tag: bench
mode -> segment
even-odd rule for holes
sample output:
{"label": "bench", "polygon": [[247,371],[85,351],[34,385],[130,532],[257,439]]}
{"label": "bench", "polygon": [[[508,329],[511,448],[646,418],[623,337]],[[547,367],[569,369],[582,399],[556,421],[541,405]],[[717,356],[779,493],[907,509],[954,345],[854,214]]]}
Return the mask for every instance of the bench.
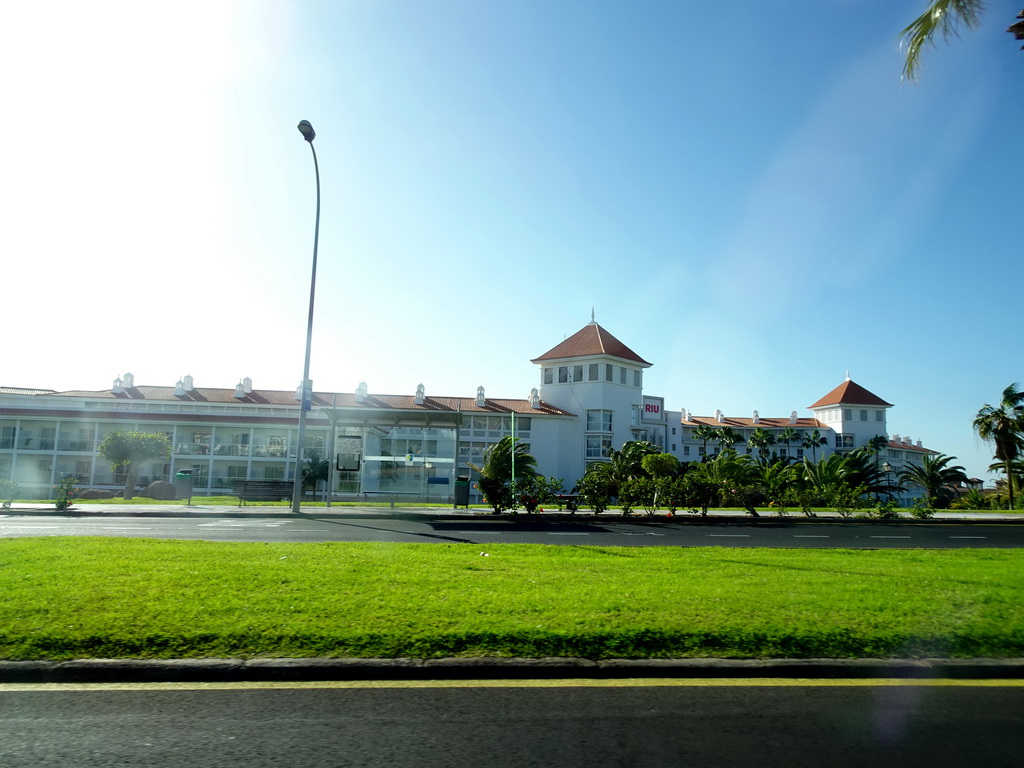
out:
{"label": "bench", "polygon": [[570,493],[563,493],[561,494],[556,494],[554,498],[559,507],[565,506],[569,511],[574,513],[578,509],[580,498],[580,494]]}
{"label": "bench", "polygon": [[239,506],[244,506],[246,502],[291,500],[295,484],[291,481],[277,480],[241,480],[234,483],[233,494],[239,498]]}

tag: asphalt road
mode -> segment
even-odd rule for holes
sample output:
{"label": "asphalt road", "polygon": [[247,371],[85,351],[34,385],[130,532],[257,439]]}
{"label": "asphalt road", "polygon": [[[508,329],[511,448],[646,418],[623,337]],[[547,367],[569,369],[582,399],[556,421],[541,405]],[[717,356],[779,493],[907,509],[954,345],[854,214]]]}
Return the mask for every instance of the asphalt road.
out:
{"label": "asphalt road", "polygon": [[63,688],[25,691],[0,686],[0,763],[7,768],[142,766],[173,768],[293,766],[447,766],[453,768],[552,766],[787,766],[939,768],[1019,765],[1024,749],[1024,689],[1020,684],[913,685],[821,684],[770,685],[764,681],[735,681],[730,684],[669,681],[627,681],[590,685],[577,680],[533,686],[518,682],[489,687],[473,682],[454,687],[243,687],[228,690],[139,686],[137,690]]}
{"label": "asphalt road", "polygon": [[479,518],[436,518],[426,515],[395,517],[371,516],[330,517],[277,515],[212,515],[172,517],[164,516],[0,516],[0,537],[55,536],[116,536],[225,541],[293,542],[358,541],[440,543],[518,543],[608,546],[697,546],[851,548],[950,548],[977,547],[1024,548],[1024,526],[1004,523],[924,523],[916,521],[897,523],[838,522],[819,523],[768,518],[755,522],[741,519],[710,525],[672,523],[662,520],[604,523],[567,520],[510,520]]}

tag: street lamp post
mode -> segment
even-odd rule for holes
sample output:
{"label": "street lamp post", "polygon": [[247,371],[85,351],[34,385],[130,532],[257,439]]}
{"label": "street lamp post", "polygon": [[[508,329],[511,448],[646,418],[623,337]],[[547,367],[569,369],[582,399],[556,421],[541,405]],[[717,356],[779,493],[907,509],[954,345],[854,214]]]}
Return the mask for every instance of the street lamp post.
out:
{"label": "street lamp post", "polygon": [[318,163],[314,145],[315,132],[309,121],[303,120],[298,125],[298,129],[310,146],[313,156],[316,179],[316,189],[317,197],[311,280],[304,365],[302,382],[300,386],[300,405],[296,454],[296,461],[292,505],[292,512],[296,514],[300,513],[300,506],[302,491],[302,470],[307,412],[312,408],[312,385],[309,376],[314,307],[321,195]]}

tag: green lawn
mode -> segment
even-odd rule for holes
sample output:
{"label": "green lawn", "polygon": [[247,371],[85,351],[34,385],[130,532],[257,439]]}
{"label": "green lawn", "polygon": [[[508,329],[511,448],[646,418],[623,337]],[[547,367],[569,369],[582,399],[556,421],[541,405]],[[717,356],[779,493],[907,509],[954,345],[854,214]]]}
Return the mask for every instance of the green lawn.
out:
{"label": "green lawn", "polygon": [[252,544],[93,538],[0,539],[0,658],[352,656],[374,657],[470,655],[616,657],[1024,657],[1024,552],[1013,550],[888,551],[686,548],[610,548],[565,546],[430,544]]}

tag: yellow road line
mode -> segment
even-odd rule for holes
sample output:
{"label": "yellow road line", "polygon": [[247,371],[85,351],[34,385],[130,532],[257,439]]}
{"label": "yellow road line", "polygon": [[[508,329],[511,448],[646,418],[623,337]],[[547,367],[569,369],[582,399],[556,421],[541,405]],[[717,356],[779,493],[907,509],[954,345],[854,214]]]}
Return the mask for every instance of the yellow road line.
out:
{"label": "yellow road line", "polygon": [[52,691],[71,692],[77,691],[210,690],[258,690],[342,689],[533,688],[559,688],[570,687],[593,688],[656,687],[1024,687],[1024,679],[908,679],[888,678],[866,679],[722,678],[672,679],[668,678],[637,678],[633,679],[565,679],[533,680],[502,679],[486,680],[401,680],[303,681],[196,682],[112,683],[0,683],[0,692]]}

